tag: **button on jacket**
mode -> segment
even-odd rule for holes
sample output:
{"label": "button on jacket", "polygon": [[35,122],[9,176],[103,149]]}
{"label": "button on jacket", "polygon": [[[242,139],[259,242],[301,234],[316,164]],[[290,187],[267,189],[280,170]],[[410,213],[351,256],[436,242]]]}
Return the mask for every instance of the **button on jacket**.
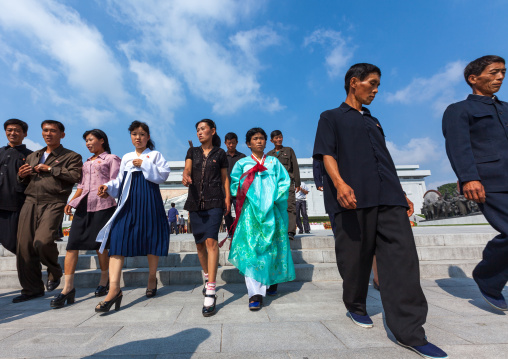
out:
{"label": "button on jacket", "polygon": [[464,182],[480,180],[487,192],[497,192],[508,191],[508,103],[501,101],[496,97],[492,98],[487,96],[469,95],[467,99],[451,105],[447,108],[443,116],[443,132],[446,142],[446,149],[449,159],[462,187]]}
{"label": "button on jacket", "polygon": [[[26,198],[26,202],[39,204],[52,203],[66,203],[75,183],[78,183],[81,177],[82,161],[81,155],[67,149],[61,145],[51,152],[44,163],[51,167],[51,171],[38,173],[34,171],[32,174],[22,179],[18,176],[17,178],[19,182],[28,185],[25,191]],[[41,158],[47,147],[34,152],[27,157],[27,163],[33,167],[39,164]]]}
{"label": "button on jacket", "polygon": [[17,174],[19,169],[25,162],[28,155],[33,152],[22,145],[12,147],[8,145],[0,148],[0,210],[13,211],[19,211],[24,203],[25,197],[24,192],[27,186],[17,182]]}
{"label": "button on jacket", "polygon": [[108,196],[107,198],[102,198],[97,195],[99,186],[107,183],[112,180],[116,179],[120,168],[121,160],[118,156],[104,152],[93,161],[91,159],[93,156],[87,159],[82,168],[82,176],[77,188],[83,190],[82,195],[68,203],[74,208],[77,208],[82,199],[87,195],[87,212],[95,212],[116,206],[116,202],[112,196]]}
{"label": "button on jacket", "polygon": [[222,184],[221,173],[221,168],[228,168],[228,163],[225,151],[218,147],[213,147],[206,158],[201,147],[193,147],[188,149],[186,159],[192,159],[192,174],[191,172],[192,183],[189,187],[187,200],[185,204],[184,209],[188,211],[195,211],[206,210],[214,208],[223,208],[225,197]]}
{"label": "button on jacket", "polygon": [[265,156],[272,156],[277,158],[287,170],[291,179],[294,183],[295,187],[300,187],[301,184],[299,168],[296,155],[291,147],[282,147],[278,152],[274,149],[268,152]]}
{"label": "button on jacket", "polygon": [[[324,155],[332,156],[337,162],[340,174],[344,181],[354,190],[358,209],[383,205],[392,206],[408,206],[390,154],[386,146],[384,132],[378,120],[372,116],[367,108],[362,108],[363,114],[345,103],[342,103],[340,107],[321,113],[315,140],[313,158],[322,162]],[[325,207],[328,214],[335,214],[347,210],[340,206],[337,200],[337,192],[330,177],[324,176],[324,191]]]}

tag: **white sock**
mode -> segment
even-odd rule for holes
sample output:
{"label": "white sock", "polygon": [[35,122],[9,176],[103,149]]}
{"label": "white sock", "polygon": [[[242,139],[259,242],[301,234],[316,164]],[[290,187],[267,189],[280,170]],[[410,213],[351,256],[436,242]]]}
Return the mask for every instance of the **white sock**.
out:
{"label": "white sock", "polygon": [[[206,292],[207,295],[215,295],[216,293],[216,282],[208,282],[206,286],[207,287]],[[208,307],[214,304],[214,298],[212,297],[205,297],[204,302],[204,306]]]}
{"label": "white sock", "polygon": [[209,278],[209,277],[208,273],[205,273],[203,274],[205,282],[207,282]]}

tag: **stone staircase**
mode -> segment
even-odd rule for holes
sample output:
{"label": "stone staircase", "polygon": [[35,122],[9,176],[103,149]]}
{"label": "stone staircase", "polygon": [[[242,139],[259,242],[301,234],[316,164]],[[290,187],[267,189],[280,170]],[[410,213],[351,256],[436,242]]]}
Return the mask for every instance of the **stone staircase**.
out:
{"label": "stone staircase", "polygon": [[[420,261],[421,278],[463,277],[471,275],[472,269],[480,260],[484,246],[493,236],[492,232],[480,231],[480,233],[415,234],[415,240]],[[290,243],[296,272],[296,281],[341,281],[336,265],[333,238],[330,231],[321,231],[315,235],[300,235]],[[190,235],[172,236],[169,256],[160,258],[158,272],[159,281],[162,285],[177,284],[202,284],[201,269],[193,240]],[[76,287],[96,287],[100,277],[98,259],[94,251],[83,251],[79,258],[75,280]],[[123,274],[123,286],[146,286],[148,271],[147,257],[126,258]],[[19,288],[15,257],[0,246],[0,288]],[[245,281],[237,269],[228,262],[229,250],[220,250],[217,283],[239,283]],[[57,242],[60,254],[59,260],[63,269],[66,242]]]}

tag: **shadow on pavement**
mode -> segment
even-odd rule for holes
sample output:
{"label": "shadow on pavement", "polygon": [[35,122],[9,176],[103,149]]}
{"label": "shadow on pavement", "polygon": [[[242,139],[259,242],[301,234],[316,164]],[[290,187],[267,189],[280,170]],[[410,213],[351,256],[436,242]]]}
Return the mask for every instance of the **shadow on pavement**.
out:
{"label": "shadow on pavement", "polygon": [[191,328],[167,337],[132,341],[124,344],[115,346],[102,351],[97,352],[90,356],[83,357],[92,359],[104,356],[114,356],[122,358],[145,355],[168,354],[177,354],[179,359],[184,359],[191,358],[200,344],[209,338],[211,334],[208,330],[201,328]]}
{"label": "shadow on pavement", "polygon": [[[453,277],[434,280],[440,288],[451,295],[458,298],[467,299],[469,303],[478,308],[497,315],[505,315],[505,313],[491,307],[483,298],[476,284],[472,278],[467,277],[466,273],[458,266],[450,266],[448,270],[449,275]],[[457,279],[459,276],[463,284],[462,286],[453,285]]]}

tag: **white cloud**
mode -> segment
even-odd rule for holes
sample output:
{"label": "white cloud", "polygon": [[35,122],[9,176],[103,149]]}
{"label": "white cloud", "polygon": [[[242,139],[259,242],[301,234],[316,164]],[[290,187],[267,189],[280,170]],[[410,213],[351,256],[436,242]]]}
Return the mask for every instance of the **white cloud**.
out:
{"label": "white cloud", "polygon": [[427,137],[422,138],[413,138],[408,143],[401,147],[390,141],[386,142],[387,147],[396,165],[421,164],[429,163],[439,159],[442,155],[438,148],[437,142]]}
{"label": "white cloud", "polygon": [[115,121],[115,115],[113,112],[106,110],[100,110],[96,108],[92,107],[88,107],[86,108],[81,108],[80,111],[81,117],[87,120],[88,123],[92,126],[98,127],[102,126],[106,123]]}
{"label": "white cloud", "polygon": [[260,43],[273,42],[274,36],[265,30],[256,33],[237,35],[237,45],[242,43],[243,51],[237,46],[232,49],[225,46],[217,36],[216,29],[220,26],[230,26],[237,23],[243,17],[251,13],[258,5],[254,0],[238,2],[233,0],[205,1],[190,0],[169,2],[161,0],[154,0],[141,2],[133,0],[111,0],[109,9],[117,18],[141,33],[140,38],[129,42],[129,49],[136,58],[148,53],[161,57],[194,95],[212,104],[214,112],[222,114],[231,113],[248,104],[255,104],[268,110],[278,109],[278,100],[262,94],[257,76],[257,66],[252,66],[252,61],[244,63],[235,61],[241,52],[245,57],[245,50],[252,56]]}
{"label": "white cloud", "polygon": [[339,76],[343,70],[349,63],[353,55],[355,48],[349,45],[347,39],[344,38],[341,32],[332,30],[318,29],[304,39],[304,47],[310,46],[312,50],[312,44],[318,44],[325,48],[330,49],[325,58],[325,65],[329,77],[333,78]]}
{"label": "white cloud", "polygon": [[23,144],[25,144],[27,148],[33,151],[39,150],[46,146],[32,140],[31,141],[28,137],[24,139]]}
{"label": "white cloud", "polygon": [[168,77],[159,69],[153,67],[147,63],[139,62],[134,60],[130,60],[130,70],[136,74],[140,91],[151,105],[156,107],[160,116],[169,122],[174,124],[172,111],[171,110],[176,108],[184,102],[184,99],[181,86],[178,80],[172,77]]}
{"label": "white cloud", "polygon": [[387,94],[387,101],[392,103],[397,102],[404,104],[412,104],[428,102],[432,102],[432,107],[437,114],[442,114],[447,106],[456,100],[455,90],[455,86],[463,80],[463,70],[466,64],[461,61],[456,61],[446,65],[444,70],[428,78],[414,78],[411,83],[404,88],[393,93]]}
{"label": "white cloud", "polygon": [[276,33],[273,29],[267,26],[261,27],[246,31],[241,31],[230,37],[231,43],[241,49],[244,54],[245,54],[246,60],[250,62],[252,66],[257,67],[259,66],[259,62],[257,56],[260,51],[270,46],[278,45],[282,42],[282,37]]}
{"label": "white cloud", "polygon": [[[2,11],[0,11],[0,25],[7,30],[14,31],[24,35],[30,45],[38,51],[50,57],[62,69],[68,83],[73,87],[81,91],[81,95],[90,100],[105,98],[119,109],[130,110],[129,97],[122,85],[122,70],[104,41],[101,34],[97,29],[86,24],[75,10],[52,0],[17,0],[2,2]],[[17,54],[13,66],[26,65],[29,70],[37,73],[47,80],[54,75],[54,71],[32,61],[27,55]]]}

